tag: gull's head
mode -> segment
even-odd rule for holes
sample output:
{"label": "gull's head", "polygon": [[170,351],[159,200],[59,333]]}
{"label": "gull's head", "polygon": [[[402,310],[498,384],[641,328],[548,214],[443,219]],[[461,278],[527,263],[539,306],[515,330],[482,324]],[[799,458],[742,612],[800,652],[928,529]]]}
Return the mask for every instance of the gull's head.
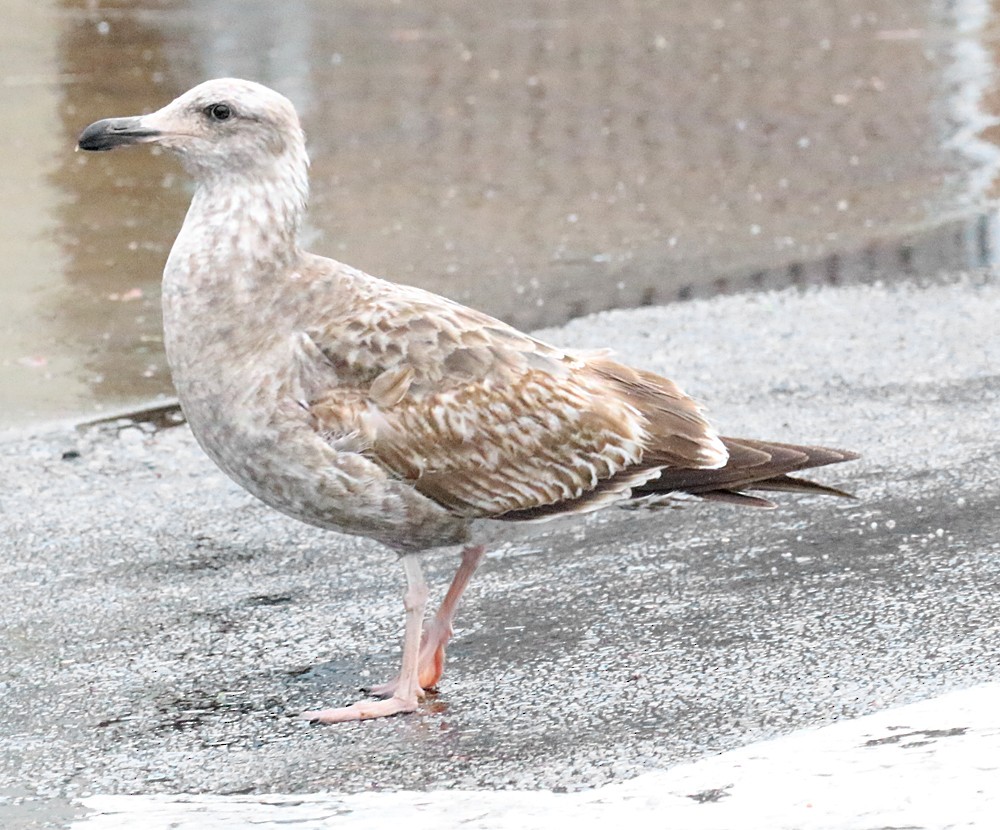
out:
{"label": "gull's head", "polygon": [[228,78],[208,81],[193,88],[162,108],[148,115],[104,119],[88,126],[79,137],[78,146],[82,150],[100,151],[133,144],[155,143],[179,154],[186,167],[198,178],[209,178],[230,173],[250,175],[265,173],[279,162],[305,167],[306,162],[303,135],[295,109],[288,99],[265,86],[249,81]]}

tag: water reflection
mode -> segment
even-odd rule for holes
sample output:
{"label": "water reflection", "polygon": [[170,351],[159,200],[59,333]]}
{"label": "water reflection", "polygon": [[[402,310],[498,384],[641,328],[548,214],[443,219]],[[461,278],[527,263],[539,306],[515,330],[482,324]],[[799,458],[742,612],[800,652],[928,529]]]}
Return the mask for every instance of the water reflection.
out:
{"label": "water reflection", "polygon": [[65,195],[54,211],[58,219],[57,237],[65,255],[63,275],[67,287],[58,297],[58,315],[67,339],[71,338],[96,399],[114,402],[154,396],[171,389],[161,345],[158,277],[170,245],[169,228],[178,224],[188,203],[183,178],[174,166],[147,152],[91,156],[72,152],[75,137],[96,111],[109,114],[149,111],[170,94],[169,68],[173,62],[163,46],[173,34],[161,24],[179,12],[180,4],[161,4],[157,15],[128,8],[93,11],[87,2],[62,2],[59,17],[58,57],[60,72],[76,81],[64,86],[59,112],[61,145],[57,166],[49,178]]}
{"label": "water reflection", "polygon": [[[44,5],[23,3],[5,13],[5,27],[0,50],[0,105],[4,114],[4,128],[0,130],[0,207],[0,334],[0,419],[7,419],[12,409],[28,400],[55,404],[62,395],[71,397],[86,389],[70,350],[50,348],[63,337],[61,322],[48,301],[60,286],[63,260],[53,236],[56,221],[53,212],[63,195],[57,189],[47,186],[44,177],[62,147],[56,114],[59,98],[56,46],[49,34],[50,15]],[[55,395],[50,394],[54,376],[65,379]]]}
{"label": "water reflection", "polygon": [[5,102],[32,138],[13,152],[17,177],[9,177],[0,285],[16,323],[1,326],[0,388],[11,401],[4,419],[121,403],[170,391],[159,340],[158,277],[190,193],[175,161],[140,151],[91,156],[69,152],[80,128],[97,117],[151,110],[206,77],[230,74],[255,78],[290,95],[302,112],[314,162],[310,246],[364,268],[455,296],[527,327],[609,307],[650,303],[746,287],[893,277],[993,261],[995,224],[979,207],[992,195],[996,153],[980,111],[994,102],[988,85],[995,52],[996,13],[986,0],[956,0],[945,12],[929,0],[846,0],[837,4],[682,0],[668,5],[648,0],[472,4],[451,0],[406,4],[383,2],[118,2],[14,0],[0,55],[18,40],[22,55],[3,62]]}

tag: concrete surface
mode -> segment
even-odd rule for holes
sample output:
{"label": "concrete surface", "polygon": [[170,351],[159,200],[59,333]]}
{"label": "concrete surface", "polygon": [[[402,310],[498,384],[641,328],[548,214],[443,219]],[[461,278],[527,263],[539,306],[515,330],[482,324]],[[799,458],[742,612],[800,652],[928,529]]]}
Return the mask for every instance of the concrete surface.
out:
{"label": "concrete surface", "polygon": [[[172,793],[250,794],[468,788],[572,791],[599,786],[798,729],[881,710],[992,680],[1000,664],[1000,474],[995,432],[1000,414],[1000,284],[994,274],[980,273],[926,286],[851,287],[730,297],[588,317],[544,336],[571,346],[613,346],[624,359],[667,373],[704,402],[725,433],[822,443],[860,450],[864,459],[823,471],[822,479],[855,491],[858,501],[788,497],[776,512],[700,504],[652,511],[613,510],[492,540],[492,554],[470,591],[440,693],[415,716],[339,727],[314,727],[293,717],[301,709],[350,701],[360,686],[394,671],[401,625],[401,575],[389,555],[369,543],[299,526],[256,503],[211,467],[183,428],[159,432],[58,427],[6,434],[0,441],[0,700],[0,827],[55,825],[85,811],[79,800],[90,795]],[[428,578],[442,590],[456,559],[445,551],[428,558]]]}

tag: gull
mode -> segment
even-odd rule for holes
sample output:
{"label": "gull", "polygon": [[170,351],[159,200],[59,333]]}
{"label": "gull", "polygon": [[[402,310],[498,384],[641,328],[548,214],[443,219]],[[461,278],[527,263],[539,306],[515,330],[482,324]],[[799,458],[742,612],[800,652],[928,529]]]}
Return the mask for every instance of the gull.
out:
{"label": "gull", "polygon": [[399,554],[406,579],[402,664],[396,679],[370,690],[377,698],[303,714],[312,721],[335,723],[413,712],[441,677],[457,605],[485,550],[469,544],[438,612],[424,624],[428,593],[418,556],[428,549],[467,543],[475,521],[537,522],[673,492],[760,508],[774,505],[748,489],[847,494],[789,473],[853,459],[854,452],[719,436],[698,404],[669,379],[617,362],[608,351],[573,351],[546,344],[484,313],[420,289],[386,281],[300,248],[299,235],[308,197],[308,158],[298,117],[291,101],[263,85],[234,78],[203,82],[150,115],[99,120],[82,131],[77,147],[91,152],[151,142],[176,153],[196,184],[191,204],[164,268],[162,294],[165,351],[183,412],[199,445],[226,474],[267,505],[310,525],[374,539]]}

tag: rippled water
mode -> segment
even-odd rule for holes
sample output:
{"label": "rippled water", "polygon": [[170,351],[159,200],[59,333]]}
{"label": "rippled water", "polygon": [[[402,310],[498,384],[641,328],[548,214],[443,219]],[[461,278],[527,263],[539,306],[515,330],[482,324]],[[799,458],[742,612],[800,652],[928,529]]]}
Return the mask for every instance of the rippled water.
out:
{"label": "rippled water", "polygon": [[143,149],[96,156],[72,152],[77,133],[95,118],[149,111],[208,76],[239,75],[262,81],[288,94],[300,108],[314,160],[310,247],[381,275],[431,288],[530,327],[613,306],[653,303],[747,286],[869,279],[991,262],[997,237],[990,208],[998,162],[995,76],[997,15],[988,0],[701,1],[653,2],[350,2],[56,2],[8,0],[0,47],[0,93],[3,103],[0,245],[0,424],[98,412],[171,393],[159,333],[158,280],[191,191],[176,162]]}

